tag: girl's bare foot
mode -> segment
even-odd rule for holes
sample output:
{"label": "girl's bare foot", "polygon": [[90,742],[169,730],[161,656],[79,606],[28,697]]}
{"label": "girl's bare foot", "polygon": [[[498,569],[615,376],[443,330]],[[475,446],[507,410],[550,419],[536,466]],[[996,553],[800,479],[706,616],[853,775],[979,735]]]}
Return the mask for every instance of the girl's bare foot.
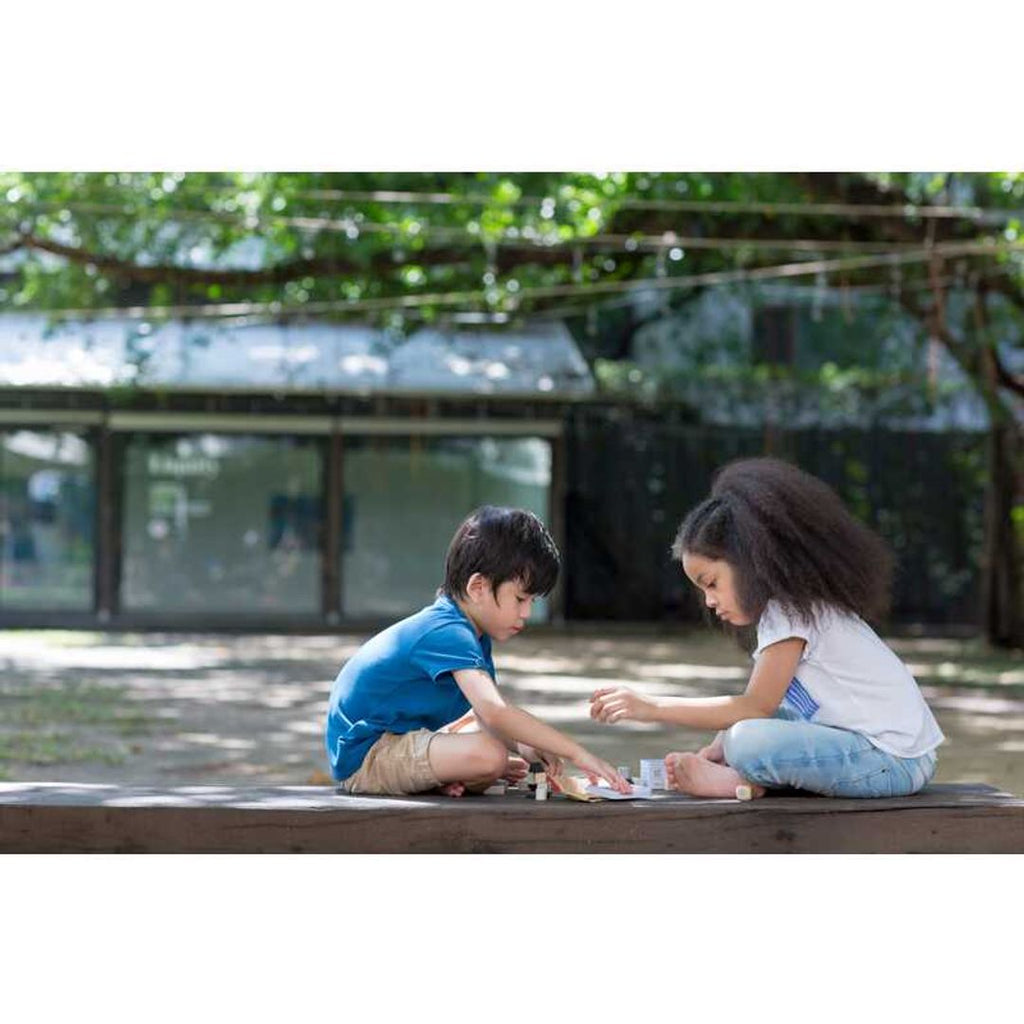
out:
{"label": "girl's bare foot", "polygon": [[668,787],[693,796],[724,798],[738,798],[737,790],[741,787],[741,798],[749,799],[763,796],[765,791],[763,787],[749,782],[728,765],[713,762],[690,752],[666,754],[665,761]]}
{"label": "girl's bare foot", "polygon": [[439,786],[438,791],[443,794],[454,798],[463,797],[465,790],[465,783],[461,782],[452,782]]}
{"label": "girl's bare foot", "polygon": [[724,763],[725,759],[724,752],[724,731],[719,731],[716,735],[711,744],[697,751],[698,756],[710,761],[718,763]]}

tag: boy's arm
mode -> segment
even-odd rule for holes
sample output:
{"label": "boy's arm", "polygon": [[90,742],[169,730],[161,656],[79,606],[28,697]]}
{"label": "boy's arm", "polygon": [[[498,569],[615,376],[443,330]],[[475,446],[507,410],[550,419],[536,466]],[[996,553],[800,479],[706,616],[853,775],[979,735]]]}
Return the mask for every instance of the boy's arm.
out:
{"label": "boy's arm", "polygon": [[486,672],[478,669],[454,670],[453,676],[468,701],[481,725],[496,735],[509,746],[515,746],[520,743],[549,751],[554,754],[572,760],[584,750],[580,744],[526,712],[505,702],[493,680]]}
{"label": "boy's arm", "polygon": [[591,754],[579,743],[521,709],[505,702],[493,680],[487,673],[479,669],[463,669],[452,672],[456,682],[468,701],[482,726],[500,738],[506,745],[521,743],[545,751],[572,762],[590,774],[602,777],[620,792],[629,792],[630,787],[609,764]]}
{"label": "boy's arm", "polygon": [[[452,734],[480,726],[475,713],[471,710],[457,720],[443,727],[440,731],[446,733]],[[502,738],[501,740],[512,754],[517,755],[531,761],[537,760],[536,751],[531,747],[525,744],[513,741],[507,741]]]}
{"label": "boy's arm", "polygon": [[626,687],[613,687],[596,690],[591,699],[591,718],[610,723],[626,720],[660,722],[699,729],[718,730],[725,729],[743,719],[771,717],[781,702],[792,680],[806,642],[803,638],[791,637],[770,645],[759,655],[746,690],[742,695],[702,698],[661,698],[645,697]]}

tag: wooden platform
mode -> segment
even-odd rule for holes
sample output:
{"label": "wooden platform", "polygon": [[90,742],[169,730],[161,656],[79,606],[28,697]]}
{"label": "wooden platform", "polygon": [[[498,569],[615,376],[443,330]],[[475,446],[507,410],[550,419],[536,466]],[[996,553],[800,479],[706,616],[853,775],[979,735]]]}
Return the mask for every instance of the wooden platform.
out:
{"label": "wooden platform", "polygon": [[541,804],[511,790],[507,796],[371,798],[347,796],[327,787],[232,788],[224,787],[135,788],[44,783],[0,783],[0,852],[33,853],[87,852],[168,853],[783,853],[1024,853],[1024,800],[983,785],[933,785],[913,797],[884,800],[854,800],[778,795],[751,802],[699,800],[666,793],[651,801],[579,803],[560,797]]}

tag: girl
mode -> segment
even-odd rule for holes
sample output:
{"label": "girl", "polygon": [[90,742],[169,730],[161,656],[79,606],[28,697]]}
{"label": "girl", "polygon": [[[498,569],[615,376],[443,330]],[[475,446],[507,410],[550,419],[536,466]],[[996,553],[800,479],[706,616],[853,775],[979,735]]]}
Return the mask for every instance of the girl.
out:
{"label": "girl", "polygon": [[665,757],[669,786],[697,797],[761,797],[767,788],[793,787],[828,796],[887,797],[908,795],[921,789],[935,773],[936,747],[945,739],[909,670],[864,621],[886,608],[892,560],[882,540],[852,517],[829,486],[789,464],[769,457],[735,461],[716,474],[711,496],[686,516],[671,550],[689,579],[701,590],[708,610],[739,632],[756,625],[753,672],[743,695],[708,698],[647,698],[626,687],[600,688],[591,697],[591,717],[603,722],[646,721],[722,730],[711,744],[696,753],[670,753]]}

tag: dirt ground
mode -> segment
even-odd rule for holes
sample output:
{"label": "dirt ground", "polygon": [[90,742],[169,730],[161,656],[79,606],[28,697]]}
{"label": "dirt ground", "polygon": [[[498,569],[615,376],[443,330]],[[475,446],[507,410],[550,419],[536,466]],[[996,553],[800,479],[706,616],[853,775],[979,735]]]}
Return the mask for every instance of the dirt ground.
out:
{"label": "dirt ground", "polygon": [[[0,779],[156,785],[327,784],[322,732],[329,687],[341,664],[365,637],[360,635],[226,635],[114,634],[49,631],[8,631],[0,635]],[[573,633],[538,630],[495,648],[499,676],[507,698],[568,732],[614,764],[630,764],[676,749],[697,749],[708,734],[636,723],[606,727],[588,719],[587,696],[596,688],[619,680],[654,694],[709,695],[742,691],[750,660],[727,641],[708,632],[648,633],[592,629]],[[937,782],[982,782],[1024,795],[1024,658],[990,651],[978,642],[923,638],[891,642],[915,673],[948,739],[940,750]]]}

